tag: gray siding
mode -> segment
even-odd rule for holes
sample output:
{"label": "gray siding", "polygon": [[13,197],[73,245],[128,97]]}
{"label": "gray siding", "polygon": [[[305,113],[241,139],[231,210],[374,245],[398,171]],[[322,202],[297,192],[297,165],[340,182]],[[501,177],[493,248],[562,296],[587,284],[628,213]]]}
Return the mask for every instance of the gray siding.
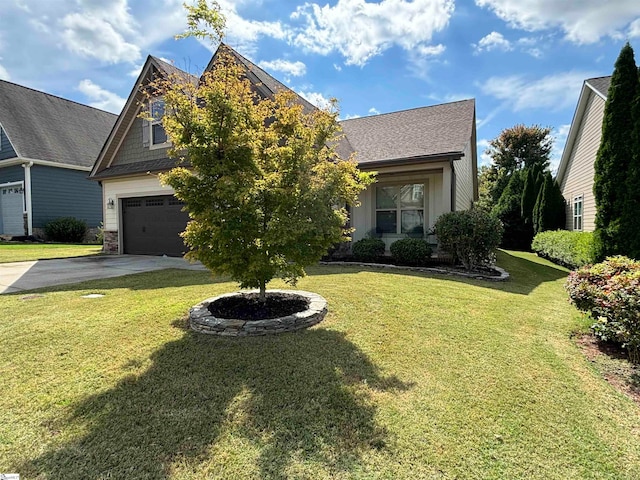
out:
{"label": "gray siding", "polygon": [[131,126],[116,155],[112,164],[113,166],[153,160],[163,159],[168,157],[166,148],[152,149],[143,146],[143,134],[142,132],[144,119],[136,118]]}
{"label": "gray siding", "polygon": [[2,168],[0,163],[0,184],[8,183],[13,182],[24,181],[24,168],[20,165],[15,165],[10,167],[6,167]]}
{"label": "gray siding", "polygon": [[46,223],[56,218],[70,216],[86,221],[89,227],[97,227],[102,220],[102,193],[100,185],[96,182],[87,179],[90,172],[34,165],[31,169],[33,228],[43,228]]}
{"label": "gray siding", "polygon": [[583,116],[573,128],[578,128],[575,140],[571,150],[567,165],[567,169],[560,186],[563,195],[567,204],[567,218],[566,229],[572,230],[573,214],[572,210],[574,197],[583,195],[583,231],[593,231],[595,227],[595,217],[596,211],[595,198],[593,193],[594,167],[595,158],[599,148],[602,132],[602,124],[605,103],[603,99],[591,92]]}
{"label": "gray siding", "polygon": [[9,158],[13,158],[17,156],[15,151],[4,131],[0,126],[0,160],[8,159]]}

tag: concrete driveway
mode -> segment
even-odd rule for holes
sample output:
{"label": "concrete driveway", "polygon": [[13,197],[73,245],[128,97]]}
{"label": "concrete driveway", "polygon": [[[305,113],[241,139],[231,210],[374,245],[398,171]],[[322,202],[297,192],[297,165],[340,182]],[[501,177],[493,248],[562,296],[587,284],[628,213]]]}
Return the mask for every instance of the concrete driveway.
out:
{"label": "concrete driveway", "polygon": [[190,264],[185,260],[181,258],[134,255],[107,255],[105,256],[96,256],[32,261],[0,264],[0,293],[14,293],[37,288],[82,282],[88,280],[116,277],[136,273],[173,268],[200,270],[206,269],[200,264]]}

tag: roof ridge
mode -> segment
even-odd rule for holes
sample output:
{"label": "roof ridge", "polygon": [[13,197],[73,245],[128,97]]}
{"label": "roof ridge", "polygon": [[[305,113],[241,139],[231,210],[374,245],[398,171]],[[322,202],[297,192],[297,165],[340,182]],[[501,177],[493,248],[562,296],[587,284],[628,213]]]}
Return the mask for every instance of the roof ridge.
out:
{"label": "roof ridge", "polygon": [[432,105],[428,105],[419,107],[414,107],[406,109],[393,111],[394,112],[387,112],[364,116],[340,120],[339,124],[340,123],[378,117],[395,114],[436,107],[448,105],[452,105],[456,103],[461,103],[466,102],[475,101],[475,98],[470,98],[468,99],[458,100],[451,102],[446,102]]}
{"label": "roof ridge", "polygon": [[177,66],[176,66],[174,61],[168,62],[170,61],[166,61],[161,58],[154,55],[149,54],[149,58],[150,57],[157,62],[168,66],[179,71],[180,72],[194,78],[199,79],[201,75],[196,75],[189,72]]}
{"label": "roof ridge", "polygon": [[584,81],[596,80],[605,78],[609,78],[613,76],[611,75],[603,75],[605,76],[601,76],[589,78]]}
{"label": "roof ridge", "polygon": [[96,107],[78,102],[78,101],[68,99],[61,96],[49,93],[30,87],[22,85],[6,80],[0,79],[0,82],[6,83],[24,89],[40,94],[60,100],[75,104],[79,106],[91,109],[96,110],[102,113],[106,113],[117,117],[119,115]]}

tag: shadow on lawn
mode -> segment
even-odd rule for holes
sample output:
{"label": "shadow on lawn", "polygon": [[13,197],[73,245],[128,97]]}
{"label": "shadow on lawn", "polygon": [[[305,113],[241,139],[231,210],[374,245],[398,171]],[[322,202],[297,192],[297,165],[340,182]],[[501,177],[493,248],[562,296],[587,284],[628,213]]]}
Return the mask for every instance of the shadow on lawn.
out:
{"label": "shadow on lawn", "polygon": [[334,275],[344,273],[347,269],[352,272],[380,272],[395,276],[399,275],[419,277],[429,276],[433,278],[459,282],[524,295],[528,295],[536,288],[543,283],[556,281],[567,277],[568,272],[565,268],[552,264],[546,260],[535,257],[531,260],[518,255],[522,252],[512,252],[500,250],[497,256],[497,264],[510,274],[510,278],[506,281],[495,281],[469,278],[453,274],[444,274],[432,272],[421,272],[408,270],[386,269],[382,267],[368,267],[355,264],[351,266],[337,265],[333,266],[329,264],[321,267],[314,267],[307,270],[310,275]]}
{"label": "shadow on lawn", "polygon": [[[197,470],[204,463],[211,462],[213,470],[224,473],[224,463],[242,462],[258,468],[260,478],[273,479],[284,478],[293,457],[307,464],[319,465],[333,476],[356,469],[362,452],[384,449],[387,435],[374,420],[376,408],[370,397],[370,389],[403,390],[411,387],[395,379],[380,376],[377,367],[341,333],[321,328],[273,337],[227,340],[186,333],[182,339],[167,344],[152,356],[153,365],[139,376],[123,379],[115,388],[88,398],[73,408],[69,418],[56,419],[53,430],[87,431],[82,437],[47,452],[14,469],[29,477],[45,474],[46,478],[82,479],[91,478],[166,478],[173,464],[180,464],[187,471]],[[232,448],[212,454],[216,443],[233,434]],[[258,450],[257,460],[251,459],[251,452]]]}

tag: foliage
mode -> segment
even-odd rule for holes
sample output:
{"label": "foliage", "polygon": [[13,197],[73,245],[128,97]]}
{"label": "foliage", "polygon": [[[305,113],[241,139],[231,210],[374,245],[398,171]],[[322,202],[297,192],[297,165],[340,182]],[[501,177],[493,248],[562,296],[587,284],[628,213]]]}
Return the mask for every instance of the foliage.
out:
{"label": "foliage", "polygon": [[553,230],[560,229],[565,227],[566,217],[565,201],[558,184],[552,177],[549,171],[544,176],[544,181],[533,210],[533,221],[534,231],[536,234],[547,230]]}
{"label": "foliage", "polygon": [[578,268],[591,263],[595,262],[593,239],[593,232],[584,232],[560,230],[548,230],[543,232],[536,234],[531,245],[532,250],[540,256],[549,259],[555,263],[566,266],[570,268]]}
{"label": "foliage", "polygon": [[[640,99],[640,85],[632,47],[627,43],[622,49],[616,62],[605,106],[601,141],[594,165],[594,192],[596,204],[596,234],[597,255],[599,259],[615,254],[626,253],[631,238],[638,244],[638,230],[632,230],[637,226],[638,198],[638,184],[628,183],[639,179],[640,173],[637,160],[633,161],[634,168],[629,166],[633,159],[637,159],[640,146],[637,142],[640,123],[638,116],[638,106],[633,107]],[[632,220],[630,225],[624,224],[625,220]]]}
{"label": "foliage", "polygon": [[431,245],[424,239],[414,238],[404,238],[393,242],[390,247],[390,251],[393,258],[398,264],[405,265],[424,265],[429,258],[431,257],[432,251]]}
{"label": "foliage", "polygon": [[73,217],[61,217],[50,221],[44,227],[46,238],[51,241],[67,243],[81,243],[85,237],[87,229],[87,225],[85,221],[77,219]]}
{"label": "foliage", "polygon": [[603,341],[612,341],[620,344],[627,349],[631,362],[640,363],[640,262],[621,256],[607,258],[604,262],[583,268],[570,274],[565,285],[572,303],[580,310],[590,314],[595,321],[592,327],[594,334]]}
{"label": "foliage", "polygon": [[334,149],[339,128],[335,109],[306,112],[292,91],[280,91],[271,98],[260,98],[247,79],[245,68],[225,46],[220,45],[211,71],[205,72],[197,84],[176,76],[154,82],[154,93],[163,95],[166,107],[163,125],[172,144],[170,155],[176,158],[188,158],[191,168],[178,167],[161,176],[161,181],[174,189],[176,197],[185,202],[191,220],[182,236],[191,249],[187,258],[200,261],[213,272],[230,275],[243,288],[259,288],[263,299],[267,283],[277,275],[293,285],[304,273],[304,267],[317,261],[336,243],[349,240],[349,230],[344,229],[348,216],[345,205],[358,206],[357,195],[373,181],[373,175],[359,171],[354,159],[340,159]]}
{"label": "foliage", "polygon": [[521,250],[527,250],[530,246],[533,235],[533,228],[531,224],[526,224],[521,214],[522,209],[521,204],[524,186],[524,179],[525,171],[518,170],[513,173],[497,204],[492,208],[492,214],[498,218],[502,223],[504,230],[504,234],[502,238],[502,247]]}
{"label": "foliage", "polygon": [[550,134],[552,128],[535,125],[529,126],[518,124],[513,127],[505,129],[494,139],[490,143],[485,153],[492,157],[492,163],[487,174],[487,181],[491,199],[494,205],[498,202],[508,184],[513,173],[520,170],[536,166],[541,172],[548,168],[550,161],[550,155],[553,144],[553,139]]}
{"label": "foliage", "polygon": [[526,170],[521,201],[521,216],[525,224],[529,225],[533,225],[533,212],[539,191],[537,183],[537,178],[539,171],[537,168],[528,168]]}
{"label": "foliage", "polygon": [[353,243],[352,248],[352,252],[355,259],[359,261],[369,262],[377,260],[377,259],[385,254],[385,243],[382,239],[370,237],[372,238],[364,238]]}
{"label": "foliage", "polygon": [[468,270],[472,270],[479,267],[492,265],[495,260],[495,252],[502,239],[504,229],[499,219],[492,215],[477,209],[445,213],[437,219],[434,228],[441,249],[450,254]]}

